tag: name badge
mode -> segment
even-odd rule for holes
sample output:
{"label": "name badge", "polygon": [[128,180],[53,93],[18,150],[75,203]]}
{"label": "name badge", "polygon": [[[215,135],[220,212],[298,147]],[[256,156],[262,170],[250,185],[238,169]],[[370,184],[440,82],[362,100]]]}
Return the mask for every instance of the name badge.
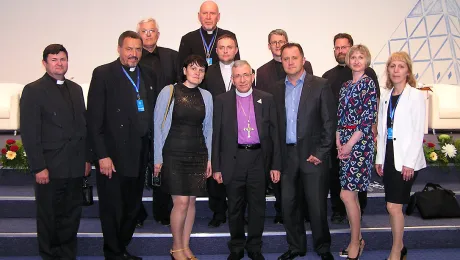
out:
{"label": "name badge", "polygon": [[143,100],[137,100],[136,102],[137,104],[138,112],[144,112],[145,110]]}
{"label": "name badge", "polygon": [[393,139],[393,128],[388,128],[387,131],[387,139]]}
{"label": "name badge", "polygon": [[206,59],[208,66],[211,66],[212,64],[212,58],[206,58]]}

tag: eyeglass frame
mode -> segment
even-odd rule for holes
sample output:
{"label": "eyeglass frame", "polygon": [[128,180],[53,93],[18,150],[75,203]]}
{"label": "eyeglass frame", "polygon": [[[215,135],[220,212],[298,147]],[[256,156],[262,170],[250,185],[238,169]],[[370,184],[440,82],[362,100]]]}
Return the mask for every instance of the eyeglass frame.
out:
{"label": "eyeglass frame", "polygon": [[242,77],[247,80],[248,79],[255,74],[253,73],[249,73],[251,74],[243,73],[245,74],[240,75],[242,74],[234,75],[236,76],[232,75],[232,78],[234,81]]}
{"label": "eyeglass frame", "polygon": [[268,43],[272,46],[277,46],[275,45],[282,46],[287,43],[287,41],[281,40],[277,41],[270,42]]}
{"label": "eyeglass frame", "polygon": [[336,46],[338,47],[334,46],[333,49],[335,51],[337,51],[342,50],[342,51],[346,49],[347,48],[351,48],[351,46],[349,45],[347,46]]}

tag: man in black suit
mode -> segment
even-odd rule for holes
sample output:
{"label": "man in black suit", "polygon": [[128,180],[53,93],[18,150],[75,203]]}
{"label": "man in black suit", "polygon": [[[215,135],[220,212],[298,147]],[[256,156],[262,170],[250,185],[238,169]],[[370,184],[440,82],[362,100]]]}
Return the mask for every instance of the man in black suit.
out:
{"label": "man in black suit", "polygon": [[[157,43],[160,33],[158,24],[154,18],[149,18],[140,21],[137,26],[137,31],[142,38],[143,42],[142,59],[141,57],[140,64],[155,72],[159,79],[156,93],[158,93],[167,85],[173,84],[177,83],[178,67],[177,61],[178,57],[178,52],[171,49],[158,46]],[[161,191],[160,187],[153,187],[152,196],[152,206],[153,218],[159,223],[166,226],[170,226],[170,214],[172,207],[172,199],[170,195]],[[137,223],[137,227],[142,227],[147,214],[143,204],[141,204],[141,209],[138,216]],[[148,150],[153,151],[153,148]]]}
{"label": "man in black suit", "polygon": [[[288,43],[288,35],[284,30],[280,29],[275,29],[270,32],[268,36],[268,47],[272,54],[273,59],[263,65],[257,69],[256,82],[256,88],[269,92],[269,87],[274,85],[274,83],[286,77],[286,73],[283,68],[281,60],[281,49],[284,44]],[[313,75],[313,71],[311,63],[306,60],[303,66],[306,72]]]}
{"label": "man in black suit", "polygon": [[[238,52],[238,47],[236,39],[232,34],[224,34],[217,39],[217,54],[220,61],[208,67],[205,78],[202,84],[202,88],[206,89],[211,93],[214,98],[221,94],[226,92],[234,88],[231,76],[235,57]],[[217,227],[226,222],[226,214],[227,208],[226,193],[224,185],[217,183],[214,179],[210,178],[207,181],[209,201],[209,206],[213,213],[213,218],[208,224],[209,227]]]}
{"label": "man in black suit", "polygon": [[83,176],[87,176],[92,168],[89,162],[91,158],[87,156],[85,106],[82,89],[79,85],[65,78],[68,67],[68,53],[64,46],[57,44],[50,44],[43,52],[43,64],[46,70],[45,75],[36,81],[25,86],[22,93],[20,104],[20,115],[21,137],[27,157],[31,172],[35,174],[35,198],[37,209],[37,233],[40,256],[44,259],[76,259],[77,251],[77,232],[79,227],[83,200],[82,190]]}
{"label": "man in black suit", "polygon": [[329,158],[336,127],[335,125],[336,109],[332,92],[326,80],[317,77],[307,73],[303,67],[304,57],[302,47],[295,43],[288,43],[282,47],[281,54],[283,67],[287,75],[286,79],[278,82],[274,85],[273,90],[279,118],[279,127],[282,157],[283,162],[281,182],[282,200],[282,210],[289,248],[287,252],[280,256],[279,260],[293,259],[306,254],[306,235],[302,215],[298,203],[300,199],[298,191],[298,184],[303,185],[303,195],[307,203],[315,251],[324,259],[333,259],[330,250],[331,239],[327,219],[327,190]]}
{"label": "man in black suit", "polygon": [[[281,160],[276,109],[272,94],[251,88],[254,80],[254,74],[250,66],[245,60],[235,61],[232,67],[232,78],[236,87],[236,91],[230,91],[218,96],[215,101],[213,121],[213,135],[212,160],[214,172],[213,176],[216,181],[224,184],[227,192],[229,208],[229,226],[231,237],[229,244],[230,251],[229,260],[238,260],[244,257],[244,247],[248,252],[249,258],[260,260],[264,258],[261,252],[265,210],[265,172],[269,171],[273,182],[278,182],[280,177]],[[249,214],[248,225],[248,236],[246,241],[244,226],[244,212],[246,203],[248,203]]]}
{"label": "man in black suit", "polygon": [[[340,95],[339,95],[342,85],[349,80],[352,80],[352,71],[345,63],[345,57],[351,46],[353,46],[353,38],[348,33],[340,33],[334,36],[334,55],[338,65],[324,73],[322,77],[328,80],[334,94],[336,107],[338,107]],[[340,197],[341,187],[339,177],[339,160],[334,136],[333,146],[331,149],[331,158],[330,181],[329,185],[331,200],[332,215],[331,218],[332,223],[337,224],[344,223],[346,219],[346,211],[345,206]],[[372,78],[376,86],[378,99],[380,96],[380,90],[377,76],[375,72],[372,68],[368,67],[364,70],[366,75]],[[367,204],[367,191],[358,192],[361,211],[361,215],[363,215]],[[372,128],[375,138],[377,133],[377,128],[375,123]]]}
{"label": "man in black suit", "polygon": [[[271,87],[278,81],[286,78],[286,73],[283,68],[281,60],[281,47],[288,42],[288,35],[283,29],[275,29],[270,32],[268,36],[268,47],[272,54],[273,59],[257,69],[256,84],[256,88],[272,93]],[[283,220],[282,215],[281,182],[276,183],[270,183],[270,179],[267,172],[267,185],[269,189],[273,191],[276,200],[274,206],[276,211],[276,215],[274,219],[274,224],[282,224]],[[309,61],[305,60],[303,67],[307,73],[313,75],[312,65]],[[308,221],[308,214],[307,210],[304,210],[305,220]],[[305,201],[301,202],[305,205]],[[307,207],[301,207],[305,209]]]}
{"label": "man in black suit", "polygon": [[155,99],[157,78],[153,71],[138,65],[142,51],[142,39],[138,34],[132,31],[126,31],[120,35],[118,42],[119,59],[96,68],[93,73],[88,96],[88,125],[91,144],[98,162],[96,169],[97,186],[99,198],[100,217],[104,240],[104,254],[107,259],[142,259],[127,253],[126,248],[132,237],[136,224],[135,220],[140,208],[142,201],[145,168],[148,160],[149,135],[151,135],[153,110]]}
{"label": "man in black suit", "polygon": [[[209,66],[218,62],[218,58],[215,47],[216,41],[221,35],[228,34],[235,36],[234,33],[217,27],[217,24],[220,18],[219,8],[215,2],[211,1],[204,1],[200,7],[200,10],[198,14],[198,18],[201,24],[201,28],[197,30],[188,33],[181,38],[179,49],[179,64],[182,64],[186,57],[192,54],[200,55],[207,60]],[[234,60],[239,60],[240,58],[239,53],[237,53]]]}

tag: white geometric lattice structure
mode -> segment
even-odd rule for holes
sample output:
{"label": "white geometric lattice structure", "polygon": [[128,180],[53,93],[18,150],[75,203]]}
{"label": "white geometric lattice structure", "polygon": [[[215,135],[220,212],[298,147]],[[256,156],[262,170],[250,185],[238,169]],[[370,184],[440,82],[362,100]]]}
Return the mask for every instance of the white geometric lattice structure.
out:
{"label": "white geometric lattice structure", "polygon": [[[391,36],[391,38],[372,62],[372,66],[381,80],[385,79],[385,64],[390,54],[397,51],[406,51],[412,57],[414,74],[419,83],[428,84],[441,83],[445,84],[460,85],[460,0],[419,0],[415,6],[401,23]],[[382,80],[381,85],[385,85]]]}

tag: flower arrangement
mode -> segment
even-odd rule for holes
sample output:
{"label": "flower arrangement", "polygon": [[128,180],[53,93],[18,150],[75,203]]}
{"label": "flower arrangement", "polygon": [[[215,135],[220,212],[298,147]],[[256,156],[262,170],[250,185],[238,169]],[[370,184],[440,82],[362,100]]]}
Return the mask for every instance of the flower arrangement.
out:
{"label": "flower arrangement", "polygon": [[453,164],[458,167],[460,167],[460,139],[454,140],[450,135],[442,134],[437,137],[438,141],[438,146],[433,143],[424,141],[423,147],[426,160],[428,164],[442,166],[448,166],[449,164]]}
{"label": "flower arrangement", "polygon": [[27,157],[23,147],[22,142],[18,140],[8,139],[6,142],[5,147],[1,149],[1,160],[2,168],[8,168],[15,169],[23,171],[29,171],[29,166],[27,161]]}

